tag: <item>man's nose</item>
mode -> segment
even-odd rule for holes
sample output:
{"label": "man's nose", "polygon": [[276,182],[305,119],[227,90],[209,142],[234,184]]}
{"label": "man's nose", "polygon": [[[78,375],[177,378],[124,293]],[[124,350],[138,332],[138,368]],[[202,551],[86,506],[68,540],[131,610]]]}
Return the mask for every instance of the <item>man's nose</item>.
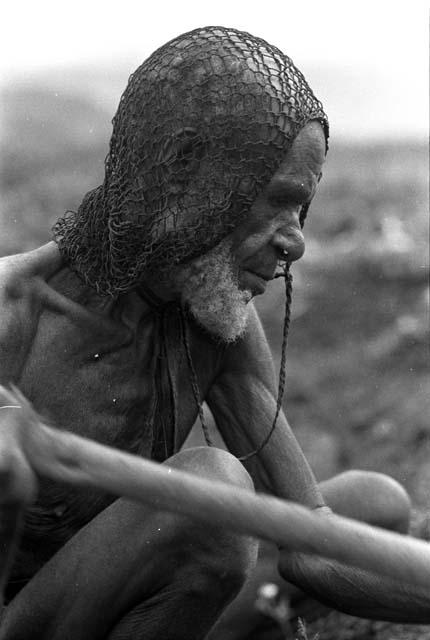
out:
{"label": "man's nose", "polygon": [[305,250],[305,241],[304,236],[298,225],[293,224],[282,227],[275,232],[272,239],[272,244],[280,253],[287,252],[287,260],[290,262],[300,259],[303,255]]}

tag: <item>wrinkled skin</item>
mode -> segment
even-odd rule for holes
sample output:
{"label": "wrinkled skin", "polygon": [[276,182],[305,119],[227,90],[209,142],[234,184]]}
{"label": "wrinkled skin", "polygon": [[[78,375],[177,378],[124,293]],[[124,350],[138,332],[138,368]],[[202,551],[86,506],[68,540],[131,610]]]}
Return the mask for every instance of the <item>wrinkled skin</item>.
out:
{"label": "wrinkled skin", "polygon": [[[223,531],[207,530],[185,518],[156,511],[101,492],[75,489],[41,480],[37,501],[27,508],[25,528],[15,556],[6,593],[10,600],[0,626],[0,639],[116,639],[129,637],[160,638],[204,638],[255,567],[257,542]],[[116,298],[102,298],[83,284],[62,260],[55,244],[51,243],[33,252],[0,261],[1,324],[0,329],[0,384],[14,383],[51,424],[146,457],[151,457],[151,434],[144,420],[150,407],[156,316],[137,288]],[[168,464],[251,489],[252,483],[276,495],[319,509],[322,517],[331,517],[325,501],[338,512],[402,531],[407,529],[409,502],[399,485],[378,475],[345,475],[319,488],[283,414],[269,444],[246,465],[251,477],[233,455],[242,455],[257,447],[270,427],[276,403],[276,384],[269,348],[260,323],[251,302],[246,334],[230,346],[223,345],[195,322],[190,322],[190,347],[202,397],[206,400],[231,453],[205,448],[183,451],[168,459]],[[255,202],[247,221],[230,234],[239,286],[259,295],[273,276],[281,252],[287,250],[290,261],[302,256],[305,244],[299,223],[299,206],[313,198],[325,156],[325,139],[319,123],[309,123],[300,133],[268,187]],[[430,598],[414,591],[407,592],[365,573],[337,567],[322,560],[310,560],[281,551],[282,576],[337,607],[367,615],[408,620],[430,620]],[[178,425],[174,435],[175,451],[183,444],[198,414],[186,361],[177,338],[171,364],[178,387]],[[167,301],[181,296],[175,287],[158,287],[156,282],[144,283]],[[239,619],[244,626],[240,608],[227,611],[220,625]],[[3,429],[12,424],[12,414],[5,409],[0,416]],[[13,459],[0,456],[0,461],[13,476]],[[359,576],[361,581],[356,593],[344,587]],[[269,569],[274,571],[275,555]]]}

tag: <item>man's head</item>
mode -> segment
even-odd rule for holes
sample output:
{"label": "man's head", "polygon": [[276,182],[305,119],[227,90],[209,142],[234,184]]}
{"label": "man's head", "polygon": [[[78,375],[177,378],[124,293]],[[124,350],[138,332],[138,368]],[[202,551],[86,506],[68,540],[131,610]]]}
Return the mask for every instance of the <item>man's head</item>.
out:
{"label": "man's head", "polygon": [[310,120],[320,121],[327,138],[327,122],[324,112],[301,74],[284,54],[264,41],[245,33],[219,27],[207,27],[179,36],[154,53],[131,77],[113,122],[113,130],[104,184],[86,196],[77,214],[58,222],[54,230],[60,249],[74,269],[101,293],[115,294],[129,289],[152,274],[167,274],[173,265],[180,265],[212,249],[247,219],[251,206],[280,166],[297,135]]}
{"label": "man's head", "polygon": [[326,144],[324,132],[319,122],[311,121],[305,125],[293,142],[284,159],[268,184],[253,203],[245,220],[241,223],[217,246],[202,256],[172,270],[169,283],[163,293],[180,296],[198,322],[213,334],[227,342],[234,341],[245,331],[248,312],[247,304],[253,296],[264,293],[268,281],[274,277],[278,262],[283,259],[290,263],[300,258],[304,251],[304,238],[301,229],[300,214],[304,207],[308,207],[316,191],[325,157]]}

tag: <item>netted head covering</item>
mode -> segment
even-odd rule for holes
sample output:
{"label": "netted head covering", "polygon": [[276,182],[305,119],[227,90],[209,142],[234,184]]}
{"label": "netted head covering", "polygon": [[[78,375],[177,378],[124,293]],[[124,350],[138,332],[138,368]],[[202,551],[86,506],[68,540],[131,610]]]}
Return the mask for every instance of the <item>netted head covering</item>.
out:
{"label": "netted head covering", "polygon": [[171,267],[200,255],[216,245],[243,220],[259,192],[270,180],[300,129],[309,121],[315,119],[321,122],[328,138],[328,123],[320,102],[316,99],[301,73],[283,53],[263,40],[244,32],[222,27],[204,27],[179,36],[156,51],[131,76],[113,121],[113,132],[105,165],[105,178],[103,184],[86,195],[77,213],[70,213],[55,224],[54,236],[63,255],[74,270],[100,293],[114,295],[128,290],[147,275],[168,273]]}

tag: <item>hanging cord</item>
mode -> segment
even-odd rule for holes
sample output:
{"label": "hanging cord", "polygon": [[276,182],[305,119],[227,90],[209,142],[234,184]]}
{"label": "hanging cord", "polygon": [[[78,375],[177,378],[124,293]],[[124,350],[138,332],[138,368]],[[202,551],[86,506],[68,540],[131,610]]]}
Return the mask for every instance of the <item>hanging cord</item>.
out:
{"label": "hanging cord", "polygon": [[[286,250],[281,260],[283,264],[283,270],[275,275],[275,278],[285,277],[285,304],[283,333],[279,377],[277,401],[275,414],[270,431],[257,449],[250,453],[237,458],[242,461],[247,460],[256,455],[264,448],[269,441],[276,427],[278,418],[282,407],[282,403],[285,389],[286,375],[286,356],[288,336],[291,314],[292,290],[292,285],[293,279],[290,270],[290,263],[288,260],[288,253]],[[300,213],[300,227],[303,229],[309,208],[310,203],[307,203],[302,206]]]}
{"label": "hanging cord", "polygon": [[[176,375],[172,364],[168,338],[169,334],[169,321],[172,311],[177,305],[167,304],[142,283],[139,287],[139,294],[149,305],[155,317],[155,329],[154,352],[151,359],[151,377],[152,381],[150,410],[146,423],[151,430],[152,436],[152,455],[161,455],[160,446],[164,447],[164,460],[175,452],[169,448],[171,441],[166,430],[166,420],[170,422],[173,430],[173,443],[175,440],[178,427],[178,404]],[[157,377],[163,376],[160,367],[164,366],[168,382],[168,398],[163,394],[161,381],[161,390],[157,385]],[[159,413],[158,429],[155,429],[157,409]],[[167,419],[165,411],[167,401],[171,411],[167,410]]]}
{"label": "hanging cord", "polygon": [[[172,421],[170,428],[173,428],[173,443],[176,437],[178,424],[177,415],[177,386],[174,372],[171,360],[171,354],[168,341],[169,329],[168,325],[170,316],[172,309],[172,305],[165,305],[159,315],[159,348],[158,359],[163,361],[167,375],[168,383],[169,397],[163,399],[170,404],[170,413],[167,409],[167,419]],[[164,447],[164,453],[165,459],[172,455],[173,451],[169,448],[170,439],[166,430],[166,414],[160,413],[160,426],[162,430],[162,443]]]}
{"label": "hanging cord", "polygon": [[292,275],[289,270],[289,263],[285,263],[283,272],[279,273],[275,277],[285,277],[285,291],[286,295],[282,344],[277,401],[275,414],[270,431],[261,443],[258,448],[248,454],[237,458],[241,461],[245,461],[258,454],[268,443],[276,427],[278,418],[282,407],[282,403],[285,389],[286,375],[286,355],[288,334],[290,322],[292,294]]}
{"label": "hanging cord", "polygon": [[[285,277],[285,290],[286,296],[284,318],[280,368],[278,390],[275,414],[270,431],[260,444],[257,449],[245,455],[238,458],[241,461],[245,461],[258,454],[268,443],[277,425],[278,418],[282,407],[282,403],[285,389],[286,375],[286,358],[287,342],[290,322],[292,295],[292,275],[289,270],[289,263],[285,262],[282,272],[276,274],[276,278],[281,277]],[[191,382],[193,393],[198,409],[198,413],[207,446],[214,446],[210,433],[205,421],[197,378],[192,359],[189,341],[188,330],[188,322],[185,310],[182,305],[180,309],[181,315],[181,324],[182,338],[191,375]]]}
{"label": "hanging cord", "polygon": [[208,446],[215,446],[210,435],[208,427],[205,420],[198,382],[192,359],[189,341],[188,330],[188,322],[185,310],[183,306],[180,307],[181,313],[181,324],[182,338],[186,354],[188,364],[191,376],[191,384],[193,393],[198,410],[198,413],[202,428],[205,440]]}
{"label": "hanging cord", "polygon": [[[155,330],[157,339],[154,342],[154,351],[151,357],[150,369],[151,373],[150,377],[151,381],[150,400],[150,405],[149,414],[145,421],[145,427],[150,430],[152,440],[151,449],[153,452],[155,443],[154,440],[154,427],[157,408],[158,398],[156,379],[157,363],[161,355],[160,327],[158,323],[160,322],[160,317],[157,313],[156,318]],[[143,447],[144,438],[142,438],[140,447]]]}
{"label": "hanging cord", "polygon": [[[177,392],[177,386],[175,376],[169,356],[169,346],[167,340],[167,336],[168,332],[166,331],[167,319],[166,311],[163,315],[163,334],[164,346],[170,390],[172,407],[173,433],[174,441],[178,431],[178,414],[177,409],[178,405]],[[164,442],[168,442],[166,438]]]}

